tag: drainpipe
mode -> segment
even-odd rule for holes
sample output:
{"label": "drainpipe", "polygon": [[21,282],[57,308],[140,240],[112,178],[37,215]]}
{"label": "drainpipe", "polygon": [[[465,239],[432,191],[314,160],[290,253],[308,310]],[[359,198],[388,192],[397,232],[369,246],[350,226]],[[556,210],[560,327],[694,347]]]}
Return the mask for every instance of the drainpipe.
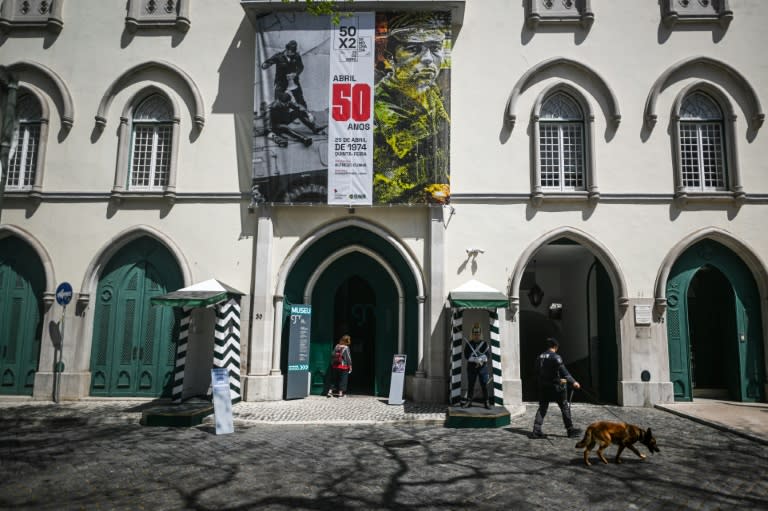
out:
{"label": "drainpipe", "polygon": [[5,66],[0,66],[0,224],[2,223],[1,219],[4,195],[7,177],[9,158],[9,154],[15,128],[16,120],[16,104],[18,84],[18,80],[13,74],[9,72]]}

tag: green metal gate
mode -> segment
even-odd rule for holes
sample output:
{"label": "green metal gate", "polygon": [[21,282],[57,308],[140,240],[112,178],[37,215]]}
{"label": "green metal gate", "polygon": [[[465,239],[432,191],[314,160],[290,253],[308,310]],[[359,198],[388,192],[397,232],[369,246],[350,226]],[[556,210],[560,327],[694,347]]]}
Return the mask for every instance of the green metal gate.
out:
{"label": "green metal gate", "polygon": [[725,378],[731,391],[731,399],[741,401],[760,401],[764,399],[763,385],[765,380],[763,361],[762,325],[759,295],[753,276],[741,259],[726,247],[712,240],[704,240],[687,249],[673,265],[667,284],[667,325],[670,373],[676,401],[691,401],[693,396],[690,325],[688,291],[692,280],[698,271],[708,265],[720,271],[732,286],[734,297],[733,306],[719,310],[724,322],[735,321],[736,326],[730,337],[722,340],[734,355],[734,362],[723,361],[721,370],[726,371]]}
{"label": "green metal gate", "polygon": [[15,237],[8,237],[0,240],[0,394],[29,395],[33,392],[34,378],[38,365],[42,327],[42,297],[44,289],[44,270],[37,254],[26,243]]}
{"label": "green metal gate", "polygon": [[168,250],[151,238],[144,237],[128,244],[109,262],[100,280],[96,296],[91,363],[91,396],[170,397],[175,357],[175,329],[178,325],[175,308],[149,305],[151,298],[182,287],[182,278],[177,264]]}

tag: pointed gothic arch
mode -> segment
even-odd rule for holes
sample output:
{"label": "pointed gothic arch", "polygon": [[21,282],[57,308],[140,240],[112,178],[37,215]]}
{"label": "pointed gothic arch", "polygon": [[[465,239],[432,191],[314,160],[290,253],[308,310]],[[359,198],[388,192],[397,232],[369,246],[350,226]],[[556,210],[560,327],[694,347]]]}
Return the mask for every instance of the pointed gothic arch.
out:
{"label": "pointed gothic arch", "polygon": [[556,57],[541,62],[526,71],[513,88],[508,99],[506,109],[506,120],[513,129],[517,117],[515,111],[517,102],[521,94],[538,78],[547,70],[557,67],[569,67],[584,73],[591,78],[608,103],[608,110],[605,114],[606,118],[611,120],[617,127],[621,120],[621,115],[617,98],[609,85],[599,74],[586,64],[563,57]]}
{"label": "pointed gothic arch", "polygon": [[186,85],[194,101],[194,110],[190,113],[198,130],[202,130],[205,123],[205,110],[202,95],[195,81],[183,70],[177,66],[168,62],[160,60],[154,60],[138,64],[123,72],[107,89],[100,102],[95,118],[97,127],[102,129],[106,126],[110,107],[112,102],[117,95],[137,73],[150,69],[155,69],[166,75],[182,80]]}
{"label": "pointed gothic arch", "polygon": [[525,268],[531,260],[536,251],[553,241],[563,238],[573,241],[589,249],[605,268],[617,296],[617,306],[620,312],[625,311],[629,304],[628,292],[625,279],[618,263],[610,251],[600,242],[587,233],[573,227],[564,226],[546,233],[535,240],[521,253],[513,270],[507,293],[510,298],[510,308],[513,313],[519,308],[519,297],[520,285]]}
{"label": "pointed gothic arch", "polygon": [[6,224],[0,226],[0,239],[10,236],[15,236],[22,240],[32,248],[39,258],[45,272],[45,288],[43,300],[46,305],[52,304],[55,299],[56,279],[52,259],[42,243],[34,236],[26,230],[16,226]]}
{"label": "pointed gothic arch", "polygon": [[724,73],[734,81],[749,102],[749,110],[744,113],[750,121],[751,126],[755,131],[759,129],[765,118],[758,96],[749,81],[738,71],[730,65],[710,57],[702,56],[696,56],[681,60],[666,69],[657,79],[652,86],[646,101],[644,112],[645,126],[649,131],[653,129],[657,121],[656,106],[659,95],[674,81],[673,76],[683,71],[694,77],[701,76],[695,72],[695,67],[701,65],[710,68],[719,73]]}

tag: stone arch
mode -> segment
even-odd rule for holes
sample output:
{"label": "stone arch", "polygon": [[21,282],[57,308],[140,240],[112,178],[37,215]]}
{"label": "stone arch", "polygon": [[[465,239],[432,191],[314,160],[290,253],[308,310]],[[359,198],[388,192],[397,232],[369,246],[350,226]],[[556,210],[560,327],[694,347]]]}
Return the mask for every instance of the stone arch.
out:
{"label": "stone arch", "polygon": [[515,110],[517,101],[520,95],[532,84],[535,79],[548,69],[559,66],[572,67],[588,75],[597,84],[598,88],[603,94],[608,102],[608,111],[605,116],[610,119],[617,125],[620,123],[621,116],[617,99],[613,91],[604,79],[595,71],[586,64],[562,57],[556,57],[541,62],[528,70],[523,75],[514,86],[507,102],[506,111],[506,120],[513,128],[516,121],[516,115]]}
{"label": "stone arch", "polygon": [[183,70],[177,66],[168,62],[159,60],[154,60],[138,64],[130,68],[120,75],[108,88],[101,100],[95,118],[97,127],[102,128],[106,126],[110,106],[115,97],[125,86],[128,80],[137,73],[149,69],[155,68],[167,74],[180,79],[187,85],[188,89],[194,100],[194,110],[191,114],[198,130],[202,130],[205,123],[205,113],[203,99],[199,89],[195,81]]}
{"label": "stone arch", "polygon": [[27,74],[41,76],[51,82],[58,94],[57,100],[60,102],[62,109],[59,113],[62,125],[62,130],[67,131],[72,128],[74,121],[74,105],[71,94],[65,83],[57,73],[42,64],[32,61],[20,61],[12,64],[7,68],[19,77],[20,83],[26,86],[31,85],[31,81],[27,79]]}
{"label": "stone arch", "polygon": [[763,123],[765,116],[758,97],[753,87],[743,75],[730,65],[712,58],[704,56],[694,56],[680,61],[672,65],[659,76],[652,86],[645,104],[644,115],[647,130],[652,130],[657,121],[656,104],[658,97],[665,88],[672,83],[672,76],[681,71],[691,72],[698,65],[704,65],[720,72],[725,72],[739,86],[741,91],[750,101],[750,110],[744,113],[750,120],[753,129],[757,130]]}
{"label": "stone arch", "polygon": [[173,118],[174,122],[178,122],[180,119],[180,111],[178,102],[173,94],[171,94],[163,88],[153,84],[142,88],[134,93],[126,102],[121,114],[121,118],[131,119],[133,114],[133,113],[137,106],[145,99],[154,94],[160,94],[168,101],[171,106],[173,113]]}
{"label": "stone arch", "polygon": [[404,349],[405,305],[405,293],[403,284],[397,273],[388,262],[377,253],[363,246],[355,244],[356,245],[350,245],[334,252],[324,259],[312,274],[308,282],[304,292],[304,303],[311,303],[311,298],[313,290],[323,272],[335,261],[352,252],[358,252],[365,255],[373,260],[383,268],[389,276],[393,283],[397,291],[398,297],[398,337],[397,341],[398,349],[398,353],[402,353]]}
{"label": "stone arch", "polygon": [[273,371],[279,371],[283,323],[282,307],[286,287],[289,275],[300,259],[314,243],[334,232],[353,227],[365,230],[381,239],[395,250],[407,267],[416,287],[417,313],[417,361],[418,365],[417,376],[423,376],[422,369],[425,341],[425,319],[426,287],[424,274],[412,252],[392,233],[380,226],[370,221],[354,218],[334,221],[318,228],[296,243],[284,260],[278,272],[275,290],[272,347],[272,363]]}
{"label": "stone arch", "polygon": [[276,295],[280,295],[285,286],[288,275],[296,262],[309,246],[319,239],[332,232],[349,227],[358,227],[369,231],[387,241],[402,256],[404,261],[408,264],[418,288],[418,296],[424,296],[426,287],[424,275],[411,251],[390,232],[371,222],[359,219],[347,219],[331,223],[321,227],[306,236],[302,241],[298,242],[290,252],[279,269],[277,283],[275,291]]}
{"label": "stone arch", "polygon": [[86,269],[78,298],[78,306],[84,307],[89,303],[91,294],[97,289],[99,277],[107,264],[126,244],[143,236],[148,236],[156,240],[172,253],[177,262],[182,274],[184,285],[190,285],[192,281],[191,269],[181,250],[170,237],[156,228],[146,225],[138,225],[124,230],[109,239],[96,254]]}
{"label": "stone arch", "polygon": [[7,237],[14,236],[18,237],[30,246],[35,252],[39,258],[45,272],[45,289],[43,297],[44,304],[52,304],[55,298],[56,281],[54,269],[52,260],[48,252],[40,241],[30,233],[24,229],[11,225],[0,225],[0,239]]}
{"label": "stone arch", "polygon": [[606,247],[587,233],[576,228],[564,226],[553,230],[541,236],[530,244],[521,254],[514,268],[507,293],[510,298],[510,305],[514,313],[519,307],[519,294],[520,284],[525,268],[537,250],[551,242],[561,238],[565,238],[584,246],[590,250],[601,263],[610,277],[611,283],[617,296],[617,304],[620,312],[624,312],[629,304],[628,292],[625,279],[616,260]]}
{"label": "stone arch", "polygon": [[717,227],[706,227],[693,232],[683,238],[672,247],[664,259],[658,271],[654,289],[654,296],[657,313],[662,314],[666,308],[666,293],[667,283],[671,269],[679,257],[690,247],[696,243],[705,239],[711,239],[727,247],[740,257],[751,271],[753,275],[761,297],[768,297],[768,272],[765,264],[757,252],[744,242],[735,237],[732,233]]}

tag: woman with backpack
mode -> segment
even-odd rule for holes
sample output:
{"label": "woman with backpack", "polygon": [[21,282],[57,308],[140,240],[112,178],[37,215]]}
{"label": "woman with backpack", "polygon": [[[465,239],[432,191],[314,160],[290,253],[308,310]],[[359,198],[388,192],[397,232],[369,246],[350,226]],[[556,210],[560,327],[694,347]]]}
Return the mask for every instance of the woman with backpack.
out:
{"label": "woman with backpack", "polygon": [[327,397],[334,397],[334,390],[337,390],[336,397],[346,397],[349,374],[352,372],[352,365],[351,352],[349,347],[351,343],[351,337],[348,335],[343,335],[336,344],[331,354],[330,375],[329,387],[326,392]]}

